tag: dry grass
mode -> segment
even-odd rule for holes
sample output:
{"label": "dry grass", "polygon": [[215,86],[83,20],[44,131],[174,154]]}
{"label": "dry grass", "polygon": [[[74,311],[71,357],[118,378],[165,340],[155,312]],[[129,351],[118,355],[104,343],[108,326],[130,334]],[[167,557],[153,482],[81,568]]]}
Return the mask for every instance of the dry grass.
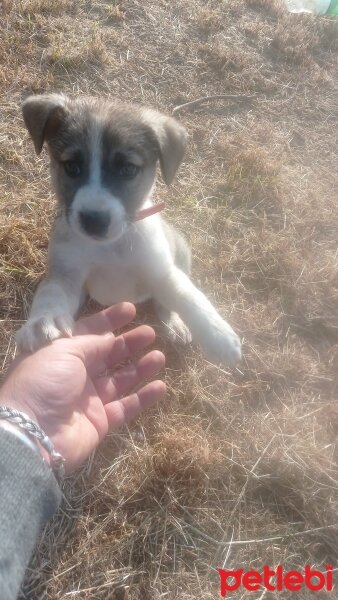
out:
{"label": "dry grass", "polygon": [[[182,113],[181,119],[190,132],[190,151],[171,190],[159,185],[158,194],[168,202],[167,216],[188,235],[194,250],[194,277],[244,338],[244,361],[236,372],[217,369],[202,358],[198,349],[174,351],[160,337],[157,344],[168,353],[166,376],[169,388],[168,400],[129,429],[111,436],[81,472],[66,482],[64,506],[43,537],[30,566],[22,592],[24,599],[184,600],[217,598],[218,588],[216,569],[224,564],[229,568],[282,564],[287,568],[300,568],[307,563],[322,567],[337,560],[338,524],[337,410],[338,322],[337,248],[338,228],[337,197],[337,60],[338,20],[285,14],[281,2],[269,0],[157,2],[145,0],[59,2],[40,0],[5,0],[1,4],[0,86],[1,97],[0,184],[2,218],[0,234],[1,358],[5,370],[14,352],[13,333],[26,312],[36,284],[44,269],[48,230],[54,208],[46,178],[46,158],[36,159],[20,118],[20,102],[27,93],[54,90],[113,95],[170,110],[176,105],[210,94],[249,94],[255,97],[248,102],[218,101]],[[150,310],[141,310],[137,319],[156,323]]]}

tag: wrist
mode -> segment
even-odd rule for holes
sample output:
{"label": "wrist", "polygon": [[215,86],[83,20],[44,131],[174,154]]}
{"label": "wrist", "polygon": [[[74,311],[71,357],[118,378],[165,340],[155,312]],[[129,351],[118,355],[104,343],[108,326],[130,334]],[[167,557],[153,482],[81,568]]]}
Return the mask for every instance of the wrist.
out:
{"label": "wrist", "polygon": [[7,406],[24,413],[31,419],[39,425],[39,422],[35,412],[27,402],[18,398],[18,394],[15,394],[15,390],[12,391],[7,389],[6,381],[0,392],[0,406]]}
{"label": "wrist", "polygon": [[65,459],[60,453],[56,451],[53,443],[36,421],[34,421],[25,413],[9,406],[0,404],[0,420],[4,419],[24,430],[26,432],[32,437],[38,441],[39,447],[41,447],[41,451],[46,451],[48,455],[48,461],[55,474],[59,477],[63,478],[65,471]]}
{"label": "wrist", "polygon": [[14,423],[10,422],[6,420],[0,419],[0,429],[4,429],[10,432],[23,442],[26,446],[31,448],[35,453],[39,454],[44,461],[51,467],[50,457],[44,448],[33,438],[23,429],[18,425]]}

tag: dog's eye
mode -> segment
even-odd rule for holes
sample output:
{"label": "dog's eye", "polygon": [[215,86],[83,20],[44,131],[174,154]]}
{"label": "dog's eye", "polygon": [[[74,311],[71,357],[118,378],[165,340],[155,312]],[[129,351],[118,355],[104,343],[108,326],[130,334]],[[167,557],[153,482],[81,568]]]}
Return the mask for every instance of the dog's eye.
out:
{"label": "dog's eye", "polygon": [[78,161],[72,160],[68,160],[63,163],[63,166],[67,175],[70,177],[75,178],[80,176],[82,171],[81,165]]}
{"label": "dog's eye", "polygon": [[118,174],[125,179],[133,179],[138,173],[140,169],[140,167],[132,163],[125,163],[124,165],[118,168]]}

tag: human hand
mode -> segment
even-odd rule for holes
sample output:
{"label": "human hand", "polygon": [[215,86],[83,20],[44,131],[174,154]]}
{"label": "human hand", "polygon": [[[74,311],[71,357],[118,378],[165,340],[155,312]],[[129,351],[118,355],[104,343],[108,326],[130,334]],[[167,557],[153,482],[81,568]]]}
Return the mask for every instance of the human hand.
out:
{"label": "human hand", "polygon": [[21,355],[14,362],[0,392],[0,404],[9,406],[25,413],[37,423],[51,439],[56,449],[66,460],[65,468],[68,473],[83,462],[108,432],[123,425],[163,397],[166,387],[162,381],[153,381],[142,387],[135,393],[129,393],[147,379],[153,378],[164,366],[165,359],[163,354],[155,349],[134,362],[107,375],[107,370],[115,367],[144,349],[154,341],[155,333],[151,327],[143,325],[117,337],[111,331],[129,323],[135,315],[135,307],[128,303],[122,303],[80,320],[76,324],[73,337],[60,339],[32,354]]}

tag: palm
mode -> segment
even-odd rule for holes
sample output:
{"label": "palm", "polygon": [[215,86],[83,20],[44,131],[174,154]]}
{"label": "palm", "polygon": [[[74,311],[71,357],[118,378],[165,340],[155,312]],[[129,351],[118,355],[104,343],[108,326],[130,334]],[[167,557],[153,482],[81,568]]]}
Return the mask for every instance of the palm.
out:
{"label": "palm", "polygon": [[[104,406],[95,386],[95,382],[88,374],[85,366],[80,358],[67,352],[69,345],[69,340],[60,340],[59,344],[53,344],[47,361],[48,369],[42,373],[39,379],[39,402],[35,402],[32,407],[41,427],[52,439],[58,450],[67,461],[70,447],[73,462],[80,464],[105,436],[108,431],[108,421]],[[46,398],[45,394],[47,388],[50,392]],[[117,398],[110,398],[111,402]],[[57,355],[55,349],[59,350]]]}
{"label": "palm", "polygon": [[[129,304],[122,304],[77,322],[74,338],[57,340],[47,347],[39,350],[34,354],[19,358],[2,391],[2,395],[11,392],[19,408],[33,414],[40,426],[52,440],[57,450],[65,457],[68,470],[80,464],[106,435],[109,429],[115,429],[139,414],[143,409],[157,401],[163,394],[165,387],[161,381],[155,381],[143,387],[136,393],[125,396],[146,379],[154,377],[164,364],[163,354],[157,351],[148,353],[135,363],[117,370],[115,366],[144,349],[154,340],[154,332],[150,327],[142,326],[115,338],[110,331],[129,322],[134,315],[134,307]],[[115,372],[106,374],[114,367]]]}

